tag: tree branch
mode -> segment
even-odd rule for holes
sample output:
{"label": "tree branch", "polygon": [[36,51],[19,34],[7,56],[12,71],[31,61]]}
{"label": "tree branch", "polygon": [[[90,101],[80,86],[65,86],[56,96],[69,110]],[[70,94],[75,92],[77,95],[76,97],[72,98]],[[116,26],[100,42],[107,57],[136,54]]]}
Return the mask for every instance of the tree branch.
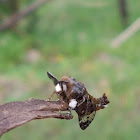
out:
{"label": "tree branch", "polygon": [[12,129],[22,125],[32,120],[36,119],[53,118],[66,119],[68,120],[73,118],[73,116],[67,113],[63,113],[63,114],[56,111],[67,111],[68,107],[68,104],[60,102],[61,101],[48,101],[36,99],[29,99],[28,101],[22,102],[20,101],[16,102],[12,102],[2,105],[0,105],[0,136],[4,135],[2,134]]}
{"label": "tree branch", "polygon": [[10,17],[9,17],[6,19],[5,20],[0,26],[0,31],[2,31],[9,28],[13,26],[23,18],[28,15],[30,14],[35,10],[45,3],[49,1],[50,0],[38,0],[26,8],[13,15]]}
{"label": "tree branch", "polygon": [[113,48],[117,48],[121,46],[123,42],[124,42],[137,32],[139,29],[140,31],[140,18],[138,18],[135,22],[126,29],[114,39],[113,40],[111,43],[111,44]]}

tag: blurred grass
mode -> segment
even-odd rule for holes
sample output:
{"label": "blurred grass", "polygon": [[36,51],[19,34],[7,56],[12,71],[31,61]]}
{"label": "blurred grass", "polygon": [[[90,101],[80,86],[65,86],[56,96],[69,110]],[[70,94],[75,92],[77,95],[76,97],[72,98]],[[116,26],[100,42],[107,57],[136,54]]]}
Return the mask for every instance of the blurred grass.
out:
{"label": "blurred grass", "polygon": [[[139,56],[140,48],[139,46],[140,42],[140,32],[138,32],[120,47],[115,49],[109,45],[112,39],[116,36],[123,30],[117,9],[117,1],[106,0],[94,1],[89,0],[85,1],[81,0],[75,1],[74,0],[68,1],[61,0],[57,1],[53,1],[43,6],[31,16],[23,20],[18,27],[17,31],[11,31],[0,33],[0,87],[1,103],[19,100],[25,100],[31,97],[45,99],[50,95],[54,88],[51,81],[47,78],[46,74],[47,70],[51,72],[59,78],[64,75],[69,75],[74,77],[84,83],[91,94],[96,97],[100,97],[105,91],[111,102],[108,107],[104,110],[97,112],[95,119],[86,131],[81,131],[78,125],[77,115],[73,111],[74,119],[69,121],[53,119],[33,121],[23,126],[13,130],[4,135],[1,139],[4,140],[21,140],[26,139],[43,140],[48,139],[55,140],[64,139],[83,140],[88,139],[129,140],[133,139],[137,140],[140,139],[139,131],[140,129],[140,123],[139,119],[140,115],[140,90],[139,86],[140,80],[140,54]],[[131,24],[139,15],[139,8],[140,2],[137,0],[134,1],[130,0],[128,1],[129,9],[129,18]],[[36,61],[31,61],[27,55],[30,50],[36,50],[39,57]]]}

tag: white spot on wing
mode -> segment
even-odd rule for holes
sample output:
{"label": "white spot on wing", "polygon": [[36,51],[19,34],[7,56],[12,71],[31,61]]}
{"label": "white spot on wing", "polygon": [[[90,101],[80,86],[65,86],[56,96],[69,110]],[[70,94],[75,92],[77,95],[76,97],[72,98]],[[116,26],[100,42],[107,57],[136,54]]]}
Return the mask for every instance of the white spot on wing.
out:
{"label": "white spot on wing", "polygon": [[70,106],[73,110],[76,106],[77,104],[77,101],[74,99],[71,99],[69,103],[69,108]]}
{"label": "white spot on wing", "polygon": [[108,105],[104,105],[104,107],[108,107]]}
{"label": "white spot on wing", "polygon": [[62,91],[61,87],[58,83],[55,87],[56,92],[58,92]]}

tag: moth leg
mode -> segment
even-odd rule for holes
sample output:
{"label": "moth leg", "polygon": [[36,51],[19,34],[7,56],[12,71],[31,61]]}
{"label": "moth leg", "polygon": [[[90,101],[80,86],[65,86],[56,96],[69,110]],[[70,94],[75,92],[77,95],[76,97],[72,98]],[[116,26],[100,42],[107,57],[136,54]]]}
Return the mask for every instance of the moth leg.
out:
{"label": "moth leg", "polygon": [[52,99],[56,93],[54,90],[53,92],[49,98],[48,97],[47,101],[53,100]]}
{"label": "moth leg", "polygon": [[61,110],[59,110],[59,113],[61,117],[62,112],[61,114]]}
{"label": "moth leg", "polygon": [[68,108],[68,113],[67,111],[68,116],[72,115],[72,108]]}
{"label": "moth leg", "polygon": [[60,96],[57,92],[56,94],[57,96],[57,100],[55,101],[60,101]]}
{"label": "moth leg", "polygon": [[60,101],[59,97],[56,101]]}
{"label": "moth leg", "polygon": [[56,92],[57,98],[56,102],[57,101],[64,101],[61,99],[61,95],[60,94]]}
{"label": "moth leg", "polygon": [[[66,102],[62,101],[58,98],[58,100],[62,102],[61,106],[63,109],[63,103],[64,103]],[[62,114],[60,109],[59,112],[60,116]]]}

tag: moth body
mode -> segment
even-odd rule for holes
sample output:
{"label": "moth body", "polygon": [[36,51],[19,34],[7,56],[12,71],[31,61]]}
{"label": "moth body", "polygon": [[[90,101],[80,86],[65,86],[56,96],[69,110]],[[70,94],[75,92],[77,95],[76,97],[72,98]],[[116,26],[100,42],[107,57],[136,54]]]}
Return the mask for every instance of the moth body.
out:
{"label": "moth body", "polygon": [[95,116],[97,110],[103,109],[108,106],[109,101],[106,95],[104,93],[103,96],[99,98],[95,98],[88,93],[87,90],[84,85],[80,82],[76,80],[72,77],[67,76],[63,76],[61,80],[60,81],[55,78],[52,74],[48,73],[50,79],[52,79],[55,85],[55,90],[57,94],[60,99],[61,100],[67,102],[70,108],[71,109],[75,110],[78,115],[79,123],[81,129],[84,130],[86,129],[93,120]]}

